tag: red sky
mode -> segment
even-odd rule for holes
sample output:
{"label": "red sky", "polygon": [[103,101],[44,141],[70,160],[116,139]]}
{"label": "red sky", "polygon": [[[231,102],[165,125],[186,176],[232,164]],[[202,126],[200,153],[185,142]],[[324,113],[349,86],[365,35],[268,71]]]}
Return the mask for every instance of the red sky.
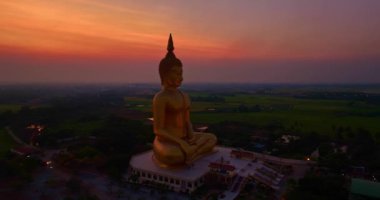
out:
{"label": "red sky", "polygon": [[185,82],[242,82],[265,83],[271,82],[302,83],[343,83],[380,82],[380,23],[380,0],[321,0],[313,1],[287,0],[191,1],[158,1],[94,0],[13,0],[0,2],[0,82],[121,82],[159,82],[158,71],[158,63],[165,54],[168,34],[172,33],[174,38],[175,52],[184,64]]}

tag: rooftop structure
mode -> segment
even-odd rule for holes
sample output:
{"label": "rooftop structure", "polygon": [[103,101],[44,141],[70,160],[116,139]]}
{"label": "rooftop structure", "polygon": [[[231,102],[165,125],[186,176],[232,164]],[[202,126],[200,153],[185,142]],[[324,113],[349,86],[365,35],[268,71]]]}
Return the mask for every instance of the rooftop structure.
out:
{"label": "rooftop structure", "polygon": [[236,167],[232,165],[226,164],[215,162],[211,162],[208,167],[211,169],[219,170],[228,172],[232,172],[235,171]]}

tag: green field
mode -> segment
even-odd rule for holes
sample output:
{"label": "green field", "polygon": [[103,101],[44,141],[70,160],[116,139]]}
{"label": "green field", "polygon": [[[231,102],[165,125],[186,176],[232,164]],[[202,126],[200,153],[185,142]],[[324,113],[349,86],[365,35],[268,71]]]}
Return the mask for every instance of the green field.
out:
{"label": "green field", "polygon": [[[20,104],[0,104],[0,113],[6,112],[7,111],[18,112],[22,107],[22,105]],[[27,106],[31,109],[46,108],[50,107],[50,105],[46,104],[42,105]]]}
{"label": "green field", "polygon": [[90,136],[93,131],[98,129],[102,127],[104,124],[104,120],[95,120],[83,121],[79,121],[76,119],[69,119],[64,121],[63,121],[57,125],[55,125],[51,127],[50,128],[55,131],[58,130],[62,131],[62,130],[67,132],[74,133],[79,136]]}
{"label": "green field", "polygon": [[0,104],[0,113],[2,113],[6,111],[13,111],[13,112],[17,111],[21,109],[21,105],[15,104]]}
{"label": "green field", "polygon": [[141,97],[126,97],[124,98],[125,104],[125,106],[129,108],[129,109],[142,111],[146,112],[150,112],[152,109],[152,99],[145,98]]}
{"label": "green field", "polygon": [[[193,101],[191,109],[191,118],[193,123],[198,124],[212,124],[227,121],[235,121],[244,122],[258,126],[266,126],[275,123],[279,123],[283,125],[286,130],[297,132],[316,132],[322,134],[334,134],[338,128],[349,128],[354,131],[359,128],[365,129],[374,134],[380,134],[380,106],[365,103],[361,101],[339,100],[300,99],[286,96],[272,96],[241,94],[229,95],[223,96],[226,102],[211,102]],[[130,106],[130,108],[146,112],[151,112],[151,99],[143,98],[127,98],[126,101]],[[255,106],[260,107],[261,111],[250,111],[242,112],[237,109],[242,105],[251,108]],[[202,94],[198,93],[189,95],[193,96],[207,96],[207,92]]]}
{"label": "green field", "polygon": [[3,128],[1,128],[0,131],[0,159],[3,158],[6,153],[7,152],[16,144],[11,137],[7,134],[5,129]]}
{"label": "green field", "polygon": [[[263,126],[274,122],[278,122],[284,125],[287,129],[302,132],[309,132],[314,131],[323,134],[330,134],[334,132],[337,127],[349,127],[354,130],[358,128],[363,128],[373,133],[380,133],[380,107],[359,101],[337,100],[325,100],[303,99],[298,99],[290,97],[265,96],[243,95],[237,95],[230,97],[226,97],[226,102],[222,104],[218,103],[213,105],[209,103],[197,102],[193,103],[193,108],[192,119],[194,123],[215,123],[227,120],[246,122],[256,125]],[[236,108],[242,104],[248,107],[258,105],[263,109],[259,112],[217,112],[219,108]],[[213,112],[206,112],[209,107],[217,109]],[[199,111],[204,109],[204,113]]]}

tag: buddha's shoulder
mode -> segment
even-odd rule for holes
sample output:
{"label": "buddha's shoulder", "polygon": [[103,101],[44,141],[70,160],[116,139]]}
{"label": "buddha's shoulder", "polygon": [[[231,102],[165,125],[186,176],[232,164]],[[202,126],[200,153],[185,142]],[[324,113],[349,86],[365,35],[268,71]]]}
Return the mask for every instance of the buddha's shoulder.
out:
{"label": "buddha's shoulder", "polygon": [[[171,100],[173,97],[173,93],[163,90],[162,90],[155,94],[155,95],[153,99],[153,101],[162,101]],[[189,98],[188,94],[184,93],[185,92],[180,91],[184,96],[186,99],[190,99]]]}
{"label": "buddha's shoulder", "polygon": [[153,101],[165,101],[169,99],[170,98],[170,94],[168,92],[164,91],[158,91],[160,92],[156,93],[153,99]]}
{"label": "buddha's shoulder", "polygon": [[187,93],[183,93],[184,97],[187,101],[190,101],[190,98],[188,94]]}

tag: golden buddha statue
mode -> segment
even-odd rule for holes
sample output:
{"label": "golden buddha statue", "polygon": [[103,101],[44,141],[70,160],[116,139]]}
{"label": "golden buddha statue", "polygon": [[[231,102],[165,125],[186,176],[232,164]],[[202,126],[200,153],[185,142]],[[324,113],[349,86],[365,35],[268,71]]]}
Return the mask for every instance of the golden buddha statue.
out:
{"label": "golden buddha statue", "polygon": [[159,166],[168,168],[189,165],[202,156],[213,151],[213,147],[216,145],[217,139],[214,134],[194,132],[192,126],[190,119],[190,100],[189,96],[178,89],[183,81],[182,72],[182,62],[177,58],[173,52],[174,48],[171,34],[170,33],[167,50],[168,51],[164,59],[161,60],[159,67],[159,72],[161,80],[162,89],[154,96],[153,103],[154,131],[155,137],[153,145],[154,156],[153,159]]}

